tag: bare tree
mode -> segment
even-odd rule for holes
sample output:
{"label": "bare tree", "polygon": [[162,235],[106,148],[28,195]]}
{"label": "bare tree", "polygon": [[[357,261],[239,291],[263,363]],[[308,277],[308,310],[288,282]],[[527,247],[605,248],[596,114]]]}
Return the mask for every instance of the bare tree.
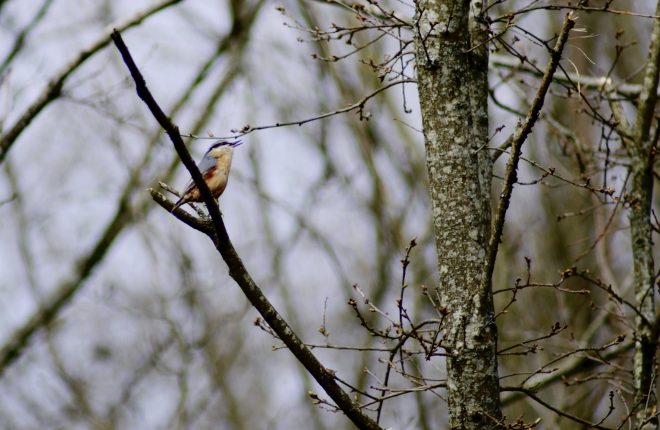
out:
{"label": "bare tree", "polygon": [[[656,350],[660,321],[655,310],[659,224],[657,215],[658,65],[660,61],[660,11],[649,3],[629,0],[561,2],[498,0],[287,1],[276,7],[260,0],[213,3],[166,1],[122,6],[108,0],[91,6],[45,0],[34,5],[0,1],[0,21],[4,34],[0,64],[0,233],[0,308],[5,316],[0,334],[0,426],[10,428],[278,428],[658,428]],[[179,189],[189,174],[202,185],[194,160],[218,137],[246,141],[236,152],[230,184],[218,206],[206,192],[205,205],[173,211],[166,191]]]}

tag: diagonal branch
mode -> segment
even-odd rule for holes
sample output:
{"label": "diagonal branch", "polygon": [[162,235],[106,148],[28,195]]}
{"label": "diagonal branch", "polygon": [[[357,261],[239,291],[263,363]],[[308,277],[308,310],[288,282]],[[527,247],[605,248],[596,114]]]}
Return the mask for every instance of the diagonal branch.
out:
{"label": "diagonal branch", "polygon": [[[649,58],[645,70],[643,83],[639,99],[639,106],[637,112],[635,135],[636,142],[644,152],[649,150],[653,144],[650,140],[650,130],[654,115],[656,104],[658,97],[657,93],[660,76],[660,24],[658,20],[654,24],[651,45],[649,48]],[[660,3],[658,3],[658,10],[660,10]]]}
{"label": "diagonal branch", "polygon": [[145,103],[161,126],[165,129],[183,163],[190,173],[195,183],[199,187],[213,222],[214,232],[209,235],[228,267],[230,276],[235,280],[248,299],[278,336],[352,422],[360,429],[380,429],[379,425],[360,410],[359,406],[336,382],[332,371],[325,368],[297,336],[264,295],[251,277],[234,248],[229,238],[217,204],[185,146],[179,133],[178,127],[172,123],[159,106],[146,86],[144,79],[134,62],[128,49],[124,43],[119,32],[115,30],[111,36],[121,54],[135,82],[138,95]]}
{"label": "diagonal branch", "polygon": [[[48,83],[39,96],[26,110],[0,139],[0,164],[2,162],[16,140],[42,110],[49,104],[60,96],[63,85],[71,74],[76,70],[89,58],[110,43],[110,35],[106,32],[86,48],[81,51],[77,57],[63,67]],[[180,2],[182,0],[165,0],[156,3],[115,25],[115,27],[123,31],[139,24],[150,16],[170,6]]]}
{"label": "diagonal branch", "polygon": [[43,19],[53,3],[53,0],[45,0],[32,19],[20,32],[15,39],[13,46],[0,65],[0,75],[4,74],[4,73],[17,55],[25,45],[26,40],[34,29]]}
{"label": "diagonal branch", "polygon": [[[0,377],[21,355],[24,349],[40,330],[49,324],[59,316],[63,308],[70,303],[114,244],[115,239],[150,210],[146,199],[142,199],[134,205],[129,204],[134,188],[143,182],[142,173],[151,160],[155,146],[162,134],[159,130],[150,139],[147,150],[142,159],[136,164],[117,201],[115,214],[105,227],[92,249],[78,259],[72,276],[54,288],[54,291],[25,322],[10,335],[9,339],[0,346]],[[252,11],[238,22],[236,17],[231,31],[219,41],[216,51],[201,67],[197,74],[192,79],[187,88],[173,105],[172,112],[177,112],[185,106],[197,87],[205,81],[212,66],[233,47],[237,48],[228,61],[232,66],[224,77],[211,92],[200,117],[196,121],[193,129],[197,133],[207,121],[213,106],[225,91],[236,76],[236,69],[240,67],[243,49],[239,49],[247,42],[249,33],[261,3],[258,3]],[[186,223],[193,222],[191,226],[209,232],[213,232],[213,227],[209,221],[192,220],[184,210],[176,215]],[[177,163],[173,160],[169,165],[163,178],[169,177]],[[162,201],[168,201],[162,196]]]}
{"label": "diagonal branch", "polygon": [[574,15],[568,13],[555,46],[552,50],[550,60],[540,86],[523,123],[519,124],[511,143],[511,153],[506,167],[503,184],[492,230],[488,245],[488,253],[483,271],[482,288],[489,286],[493,273],[498,250],[502,235],[507,210],[509,206],[514,185],[517,180],[517,169],[521,154],[522,146],[529,135],[538,118],[545,99],[546,94],[551,84],[559,63],[566,42],[570,31],[575,25]]}
{"label": "diagonal branch", "polygon": [[533,391],[526,389],[518,387],[513,387],[505,389],[508,391],[513,391],[522,393],[536,402],[558,415],[576,422],[582,424],[585,428],[594,429],[609,430],[609,428],[600,425],[596,423],[591,422],[566,412],[559,408],[553,406],[536,395]]}

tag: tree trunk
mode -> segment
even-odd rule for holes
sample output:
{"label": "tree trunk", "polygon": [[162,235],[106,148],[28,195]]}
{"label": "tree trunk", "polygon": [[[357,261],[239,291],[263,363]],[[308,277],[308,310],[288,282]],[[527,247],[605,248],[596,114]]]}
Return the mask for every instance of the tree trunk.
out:
{"label": "tree trunk", "polygon": [[419,95],[423,122],[440,279],[439,291],[441,312],[446,314],[442,328],[442,346],[447,350],[447,394],[451,429],[482,429],[498,427],[501,417],[496,353],[497,337],[490,281],[484,290],[480,286],[490,228],[490,191],[492,164],[488,151],[487,78],[488,53],[486,48],[487,26],[480,16],[483,5],[479,0],[422,0],[417,3],[416,20],[416,58]]}
{"label": "tree trunk", "polygon": [[[639,312],[635,320],[635,350],[633,367],[637,429],[658,429],[660,424],[656,415],[657,401],[655,391],[655,353],[657,345],[655,327],[656,320],[654,298],[655,270],[653,256],[653,241],[651,224],[653,188],[653,166],[657,136],[651,138],[651,127],[656,106],[660,63],[660,21],[655,20],[649,50],[649,58],[645,70],[643,86],[639,101],[633,141],[628,143],[627,147],[630,158],[632,185],[629,196],[632,253],[636,304]],[[656,13],[660,13],[660,2],[658,2]]]}

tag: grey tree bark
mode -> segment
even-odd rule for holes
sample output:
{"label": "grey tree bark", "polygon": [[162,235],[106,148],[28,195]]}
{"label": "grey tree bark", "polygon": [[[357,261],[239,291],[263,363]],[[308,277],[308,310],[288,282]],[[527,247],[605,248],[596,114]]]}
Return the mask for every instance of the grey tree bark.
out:
{"label": "grey tree bark", "polygon": [[417,3],[416,20],[416,37],[417,77],[424,132],[440,278],[439,293],[441,312],[446,315],[442,328],[442,345],[447,352],[447,394],[451,428],[470,429],[497,428],[501,418],[496,353],[497,335],[490,282],[486,288],[480,286],[491,222],[490,193],[492,163],[486,148],[488,140],[487,93],[487,75],[488,53],[486,49],[487,27],[481,16],[483,2],[474,0],[424,0]]}
{"label": "grey tree bark", "polygon": [[[632,141],[624,139],[630,160],[632,185],[630,192],[630,221],[636,305],[640,311],[635,320],[635,348],[633,368],[637,427],[641,429],[659,429],[659,422],[656,414],[657,402],[655,390],[655,353],[657,346],[657,334],[654,295],[655,271],[653,256],[653,242],[651,221],[653,189],[653,166],[658,136],[658,130],[653,137],[651,131],[656,104],[660,66],[660,21],[655,20],[649,50],[649,56],[645,71],[642,91],[640,95]],[[658,2],[656,14],[660,13],[660,2]]]}

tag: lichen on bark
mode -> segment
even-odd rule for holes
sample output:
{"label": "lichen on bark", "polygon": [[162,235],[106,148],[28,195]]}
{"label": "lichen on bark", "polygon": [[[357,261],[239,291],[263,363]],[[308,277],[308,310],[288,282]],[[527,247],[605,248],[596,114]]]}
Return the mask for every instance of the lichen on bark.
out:
{"label": "lichen on bark", "polygon": [[482,2],[465,0],[423,0],[416,3],[416,57],[418,85],[424,132],[440,278],[438,289],[440,310],[447,315],[442,324],[443,344],[447,351],[447,395],[451,428],[472,429],[497,428],[501,419],[496,354],[497,338],[491,288],[481,288],[481,279],[490,227],[490,189],[492,164],[485,148],[488,141],[487,91],[487,74],[488,54],[486,49],[487,27],[481,17]]}
{"label": "lichen on bark", "polygon": [[[658,345],[657,338],[654,283],[656,279],[653,255],[653,236],[651,224],[653,188],[653,165],[658,137],[651,137],[651,127],[657,101],[657,94],[660,71],[660,21],[654,21],[649,50],[649,58],[645,68],[643,85],[639,100],[633,140],[627,140],[627,148],[630,159],[631,188],[629,193],[630,209],[629,217],[631,230],[631,241],[633,260],[633,274],[635,290],[635,301],[638,311],[635,321],[635,351],[633,361],[633,375],[635,387],[635,417],[637,428],[646,430],[660,428],[660,422],[657,415],[656,374],[656,350]],[[656,13],[660,13],[660,0],[656,6]]]}

